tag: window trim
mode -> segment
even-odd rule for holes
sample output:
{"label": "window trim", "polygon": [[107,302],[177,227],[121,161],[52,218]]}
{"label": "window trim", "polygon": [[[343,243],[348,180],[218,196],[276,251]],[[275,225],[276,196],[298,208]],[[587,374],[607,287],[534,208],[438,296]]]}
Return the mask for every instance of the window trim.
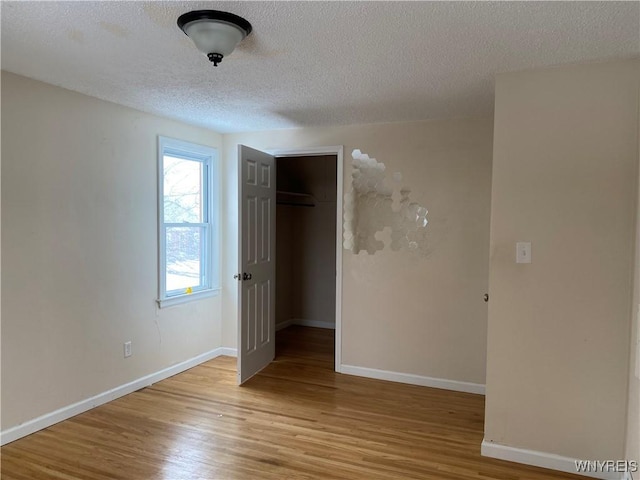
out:
{"label": "window trim", "polygon": [[[218,152],[216,148],[158,135],[157,179],[158,205],[157,211],[158,255],[158,297],[156,301],[160,308],[181,304],[217,295],[220,291],[219,276],[220,265],[219,233],[219,212],[220,198],[218,160]],[[167,154],[188,159],[192,161],[199,161],[204,164],[205,178],[203,194],[206,198],[204,206],[208,222],[198,223],[187,223],[183,225],[193,227],[204,226],[209,230],[207,246],[208,250],[203,253],[202,265],[205,269],[204,276],[208,284],[190,294],[185,293],[168,295],[166,289],[166,226],[181,226],[182,224],[164,223],[164,158]]]}

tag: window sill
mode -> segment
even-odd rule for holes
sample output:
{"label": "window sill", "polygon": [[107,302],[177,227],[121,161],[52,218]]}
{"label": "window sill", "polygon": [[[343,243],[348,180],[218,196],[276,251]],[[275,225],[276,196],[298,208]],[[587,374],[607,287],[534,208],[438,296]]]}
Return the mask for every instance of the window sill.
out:
{"label": "window sill", "polygon": [[220,292],[220,288],[216,288],[208,290],[200,291],[189,294],[180,295],[156,300],[159,308],[164,308],[172,306],[177,305],[183,304],[202,299],[217,296]]}

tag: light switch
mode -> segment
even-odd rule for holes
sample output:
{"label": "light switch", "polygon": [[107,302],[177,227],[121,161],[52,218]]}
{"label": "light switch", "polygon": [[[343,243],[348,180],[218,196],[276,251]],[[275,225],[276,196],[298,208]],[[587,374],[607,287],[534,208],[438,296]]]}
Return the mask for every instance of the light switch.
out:
{"label": "light switch", "polygon": [[516,263],[531,263],[531,242],[516,242]]}

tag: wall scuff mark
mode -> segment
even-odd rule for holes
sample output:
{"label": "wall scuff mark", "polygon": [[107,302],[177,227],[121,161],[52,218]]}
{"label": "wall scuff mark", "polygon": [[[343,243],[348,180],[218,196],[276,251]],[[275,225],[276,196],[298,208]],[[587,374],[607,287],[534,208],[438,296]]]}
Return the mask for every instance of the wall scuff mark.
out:
{"label": "wall scuff mark", "polygon": [[402,175],[398,172],[394,173],[390,181],[386,178],[385,165],[357,149],[352,152],[352,171],[351,190],[345,195],[344,210],[344,224],[343,247],[357,254],[362,250],[372,255],[388,246],[394,251],[407,250],[425,256],[432,251],[427,245],[427,209],[415,202],[410,201],[410,190],[401,185]]}

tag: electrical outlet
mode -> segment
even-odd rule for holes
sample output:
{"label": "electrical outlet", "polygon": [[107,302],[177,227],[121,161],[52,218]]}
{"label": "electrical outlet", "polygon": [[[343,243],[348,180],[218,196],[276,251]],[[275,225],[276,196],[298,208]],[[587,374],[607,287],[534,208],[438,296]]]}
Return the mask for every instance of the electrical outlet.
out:
{"label": "electrical outlet", "polygon": [[132,354],[132,345],[131,341],[129,341],[124,343],[124,357],[126,358],[131,356]]}

